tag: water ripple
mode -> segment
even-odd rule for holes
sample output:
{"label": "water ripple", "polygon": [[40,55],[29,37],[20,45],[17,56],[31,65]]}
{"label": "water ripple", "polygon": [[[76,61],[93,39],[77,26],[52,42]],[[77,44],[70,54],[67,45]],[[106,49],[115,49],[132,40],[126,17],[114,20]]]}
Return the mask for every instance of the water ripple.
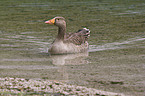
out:
{"label": "water ripple", "polygon": [[126,41],[120,42],[118,42],[109,43],[102,45],[99,46],[95,45],[90,45],[89,48],[90,46],[89,52],[93,52],[105,50],[116,49],[121,49],[129,47],[132,47],[127,45],[132,44],[133,44],[139,41],[144,41],[145,39],[145,38],[133,38]]}

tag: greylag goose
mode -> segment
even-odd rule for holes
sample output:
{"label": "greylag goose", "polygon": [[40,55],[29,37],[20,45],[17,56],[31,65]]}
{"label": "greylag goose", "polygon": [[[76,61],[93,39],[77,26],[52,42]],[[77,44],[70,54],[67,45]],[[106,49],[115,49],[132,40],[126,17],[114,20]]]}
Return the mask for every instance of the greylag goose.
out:
{"label": "greylag goose", "polygon": [[85,28],[82,29],[77,31],[76,33],[70,33],[66,34],[65,31],[66,33],[66,23],[64,18],[62,17],[56,17],[52,19],[44,22],[47,24],[49,24],[54,25],[58,27],[58,34],[56,38],[51,46],[48,51],[49,51],[50,54],[60,54],[75,53],[83,52],[87,50],[88,50],[88,42],[87,42],[89,35],[90,37],[90,33],[89,29]]}

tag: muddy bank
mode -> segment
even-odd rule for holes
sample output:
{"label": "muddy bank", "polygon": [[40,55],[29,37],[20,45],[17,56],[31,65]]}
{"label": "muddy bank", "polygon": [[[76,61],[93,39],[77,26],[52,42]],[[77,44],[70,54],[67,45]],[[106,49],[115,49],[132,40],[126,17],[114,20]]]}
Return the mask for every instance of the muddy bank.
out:
{"label": "muddy bank", "polygon": [[43,94],[48,95],[55,95],[60,96],[58,95],[64,96],[69,95],[69,96],[71,95],[76,96],[80,95],[78,96],[93,96],[91,95],[96,96],[94,95],[99,96],[126,96],[123,94],[110,92],[98,90],[96,89],[84,87],[82,86],[68,85],[64,83],[62,83],[58,81],[41,80],[26,79],[22,78],[9,78],[5,77],[7,78],[0,78],[0,93],[1,95],[12,94],[19,95],[17,94],[26,95],[31,94],[35,95],[33,94],[39,95]]}

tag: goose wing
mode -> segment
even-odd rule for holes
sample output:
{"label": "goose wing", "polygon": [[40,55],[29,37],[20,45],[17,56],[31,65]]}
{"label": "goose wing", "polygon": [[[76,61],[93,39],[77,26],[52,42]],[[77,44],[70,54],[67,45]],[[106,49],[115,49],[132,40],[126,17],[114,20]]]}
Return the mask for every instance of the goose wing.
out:
{"label": "goose wing", "polygon": [[72,43],[76,45],[80,45],[86,42],[88,39],[90,35],[90,30],[85,28],[79,30],[75,33],[72,33],[65,35],[64,43]]}

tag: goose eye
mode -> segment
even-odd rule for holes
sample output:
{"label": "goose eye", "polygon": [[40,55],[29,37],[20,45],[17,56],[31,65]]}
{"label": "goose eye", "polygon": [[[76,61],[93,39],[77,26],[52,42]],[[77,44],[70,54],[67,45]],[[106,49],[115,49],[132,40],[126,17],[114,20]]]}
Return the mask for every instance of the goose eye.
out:
{"label": "goose eye", "polygon": [[59,20],[59,19],[58,18],[58,20]]}

